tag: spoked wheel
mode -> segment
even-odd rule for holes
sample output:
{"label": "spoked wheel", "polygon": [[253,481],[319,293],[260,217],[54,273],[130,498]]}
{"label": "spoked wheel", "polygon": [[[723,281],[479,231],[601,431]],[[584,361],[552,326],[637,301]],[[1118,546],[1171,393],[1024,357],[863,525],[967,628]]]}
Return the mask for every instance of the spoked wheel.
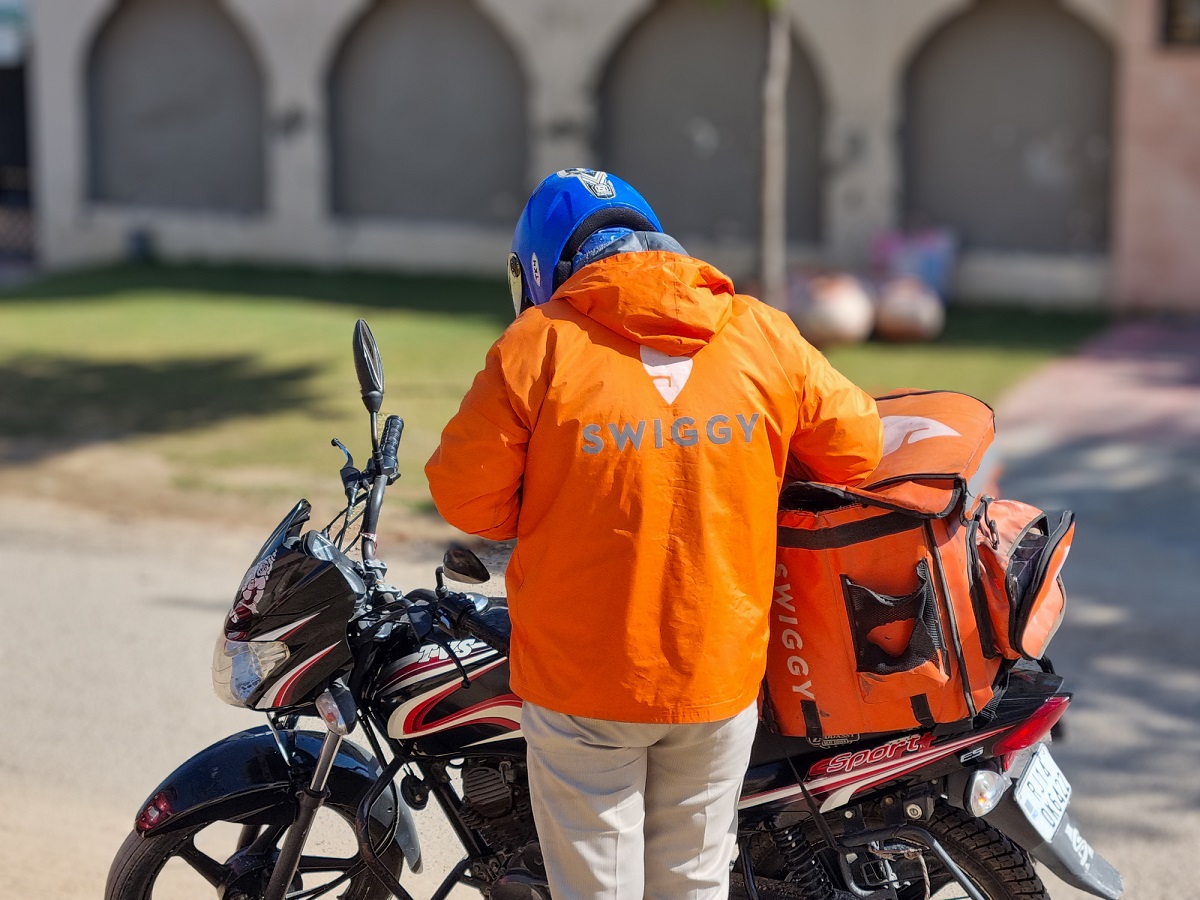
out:
{"label": "spoked wheel", "polygon": [[[939,806],[931,820],[925,824],[954,861],[989,900],[1050,900],[1046,890],[1026,852],[1003,834],[984,821],[955,808]],[[927,852],[925,857],[929,872],[932,900],[962,900],[968,896],[961,886],[954,882],[934,855]],[[923,900],[926,888],[922,885],[912,885],[898,893],[900,900]]]}
{"label": "spoked wheel", "polygon": [[[119,850],[109,871],[105,900],[209,900],[255,900],[263,896],[289,821],[262,826],[241,826],[217,820],[151,837],[131,832]],[[324,896],[360,900],[383,900],[391,895],[361,862],[352,828],[356,810],[331,798],[318,814],[288,895],[292,898]],[[399,875],[404,858],[394,845],[381,855],[393,874]]]}

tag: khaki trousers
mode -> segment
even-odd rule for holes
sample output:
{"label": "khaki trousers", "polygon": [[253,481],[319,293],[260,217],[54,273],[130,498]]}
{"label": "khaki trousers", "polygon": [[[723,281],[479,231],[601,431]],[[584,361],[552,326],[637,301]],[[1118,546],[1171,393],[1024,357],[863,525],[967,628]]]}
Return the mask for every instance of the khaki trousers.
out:
{"label": "khaki trousers", "polygon": [[757,725],[756,703],[731,719],[710,723],[678,725],[627,723],[568,716],[526,702],[522,715],[522,729],[528,745],[528,767],[533,812],[554,900],[641,900],[727,900],[730,863],[736,844],[737,804]]}

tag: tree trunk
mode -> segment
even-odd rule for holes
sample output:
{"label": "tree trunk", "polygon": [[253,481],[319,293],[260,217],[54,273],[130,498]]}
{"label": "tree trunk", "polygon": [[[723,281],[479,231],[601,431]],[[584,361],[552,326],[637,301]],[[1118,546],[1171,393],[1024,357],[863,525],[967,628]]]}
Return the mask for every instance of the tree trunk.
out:
{"label": "tree trunk", "polygon": [[787,149],[787,119],[786,94],[790,71],[791,39],[785,3],[773,2],[768,7],[768,53],[763,85],[763,145],[761,195],[761,277],[763,288],[762,300],[781,310],[786,307],[787,273],[786,177]]}

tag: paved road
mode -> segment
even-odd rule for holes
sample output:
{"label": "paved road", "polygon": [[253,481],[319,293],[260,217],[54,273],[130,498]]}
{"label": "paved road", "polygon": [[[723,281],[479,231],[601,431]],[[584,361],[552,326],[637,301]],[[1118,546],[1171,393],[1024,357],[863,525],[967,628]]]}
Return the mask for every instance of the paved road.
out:
{"label": "paved road", "polygon": [[[229,734],[263,724],[262,716],[223,705],[210,691],[211,654],[216,635],[245,569],[266,534],[169,522],[140,522],[104,517],[46,503],[4,497],[0,499],[0,749],[0,900],[44,897],[53,900],[94,900],[102,896],[108,867],[143,800],[168,773],[203,747]],[[451,835],[430,808],[419,820],[430,874],[418,882],[427,884],[457,861]],[[409,550],[391,555],[390,580],[403,587],[431,586],[437,556]],[[179,889],[171,897],[211,897],[211,891]]]}
{"label": "paved road", "polygon": [[[1200,899],[1192,865],[1200,840],[1200,615],[1195,590],[1200,581],[1200,325],[1127,326],[1092,345],[1082,357],[1054,364],[1013,393],[998,412],[1009,462],[1005,493],[1048,507],[1067,505],[1079,513],[1078,538],[1066,573],[1071,607],[1051,653],[1077,694],[1067,719],[1068,737],[1054,752],[1076,789],[1073,809],[1095,846],[1124,872],[1132,900]],[[143,797],[175,765],[215,739],[258,723],[258,716],[224,706],[212,696],[208,680],[212,640],[233,588],[263,535],[183,524],[121,521],[7,497],[0,504],[0,900],[39,896],[65,900],[101,897],[106,869]],[[433,870],[452,861],[453,848],[427,811],[421,824]],[[393,566],[394,581],[402,585],[428,585],[434,561],[426,555]],[[1084,896],[1059,886],[1050,888],[1055,900]]]}
{"label": "paved road", "polygon": [[[1049,654],[1077,694],[1066,718],[1067,737],[1053,752],[1074,785],[1072,807],[1095,847],[1124,873],[1130,900],[1178,900],[1200,898],[1195,862],[1200,845],[1200,506],[1200,321],[1125,325],[1088,346],[1082,355],[1054,363],[1011,394],[997,412],[1008,462],[1004,494],[1049,508],[1068,507],[1078,513],[1077,536],[1064,575],[1069,597],[1068,614]],[[1052,887],[1054,900],[1086,895]]]}

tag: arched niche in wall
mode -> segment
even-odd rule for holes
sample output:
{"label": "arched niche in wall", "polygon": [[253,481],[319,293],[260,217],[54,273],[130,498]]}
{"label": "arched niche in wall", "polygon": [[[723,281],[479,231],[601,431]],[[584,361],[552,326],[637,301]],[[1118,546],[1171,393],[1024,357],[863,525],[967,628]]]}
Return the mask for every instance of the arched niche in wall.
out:
{"label": "arched niche in wall", "polygon": [[1101,36],[1053,0],[984,0],[937,31],[912,60],[905,79],[905,212],[910,222],[954,227],[967,249],[1045,253],[1104,253],[1108,248],[1114,75],[1114,52]]}
{"label": "arched niche in wall", "polygon": [[131,206],[245,213],[261,211],[264,205],[264,121],[262,76],[249,44],[217,0],[123,0],[97,33],[87,61],[86,80],[89,150],[89,194],[93,201]]}
{"label": "arched niche in wall", "polygon": [[378,0],[349,32],[334,59],[329,80],[332,209],[338,215],[348,217],[388,217],[512,227],[524,202],[527,133],[524,79],[515,55],[492,25],[466,0]]}
{"label": "arched niche in wall", "polygon": [[[763,12],[747,0],[711,4],[685,0],[664,0],[634,29],[609,61],[601,89],[601,128],[599,147],[604,167],[634,184],[654,206],[666,229],[681,238],[694,237],[710,240],[754,241],[759,234],[762,139],[762,81],[766,60],[766,21]],[[799,44],[794,41],[788,93],[787,215],[789,238],[792,243],[817,243],[821,234],[821,154],[823,102],[815,70]]]}

